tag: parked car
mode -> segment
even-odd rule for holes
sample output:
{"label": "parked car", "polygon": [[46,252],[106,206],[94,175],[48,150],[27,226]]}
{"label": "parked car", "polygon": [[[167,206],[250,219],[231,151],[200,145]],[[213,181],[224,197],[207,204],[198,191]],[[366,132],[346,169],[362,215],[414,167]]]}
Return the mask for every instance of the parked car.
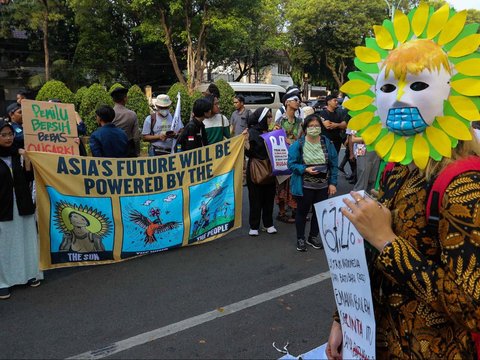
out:
{"label": "parked car", "polygon": [[[245,100],[245,107],[253,111],[260,107],[268,107],[272,109],[273,115],[279,107],[282,105],[281,100],[286,91],[282,86],[270,84],[249,83],[233,82],[228,82],[235,92],[235,94],[244,96]],[[201,84],[198,89],[201,93],[207,89],[209,84]]]}

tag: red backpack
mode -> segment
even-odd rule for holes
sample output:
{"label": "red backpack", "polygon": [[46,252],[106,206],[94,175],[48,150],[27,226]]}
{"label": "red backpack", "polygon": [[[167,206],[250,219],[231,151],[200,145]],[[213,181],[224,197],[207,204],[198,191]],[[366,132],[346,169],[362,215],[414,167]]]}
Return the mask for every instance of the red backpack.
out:
{"label": "red backpack", "polygon": [[[438,228],[439,216],[442,202],[445,191],[448,186],[454,178],[463,173],[469,171],[480,171],[480,157],[476,156],[472,156],[453,162],[444,168],[438,175],[434,182],[430,191],[426,206],[426,216],[428,225]],[[471,334],[475,344],[477,353],[477,360],[480,360],[480,333],[472,333]],[[387,175],[394,167],[396,163],[388,163],[385,167],[382,177],[382,181],[385,181]]]}

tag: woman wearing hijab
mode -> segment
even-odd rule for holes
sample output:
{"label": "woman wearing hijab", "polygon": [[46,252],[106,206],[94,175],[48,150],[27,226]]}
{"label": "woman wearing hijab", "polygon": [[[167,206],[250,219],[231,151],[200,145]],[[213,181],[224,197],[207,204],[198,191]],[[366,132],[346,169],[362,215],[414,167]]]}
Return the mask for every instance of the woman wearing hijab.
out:
{"label": "woman wearing hijab", "polygon": [[30,163],[20,155],[17,149],[13,146],[14,138],[14,127],[0,119],[0,201],[1,205],[0,210],[0,299],[9,299],[11,286],[23,284],[27,284],[33,287],[39,286],[43,276],[39,269],[39,252],[34,214],[35,210],[28,183],[33,180],[33,173]]}
{"label": "woman wearing hijab", "polygon": [[249,194],[249,207],[250,211],[249,218],[250,229],[249,236],[259,236],[260,219],[262,220],[268,234],[275,234],[277,231],[273,224],[273,210],[276,186],[274,178],[267,184],[262,185],[253,183],[252,181],[250,169],[252,159],[256,158],[260,160],[270,159],[269,158],[264,140],[261,136],[261,134],[268,132],[268,121],[272,116],[271,109],[264,107],[260,107],[248,119],[248,128],[243,133],[246,139],[245,144],[245,153],[248,158],[246,177]]}

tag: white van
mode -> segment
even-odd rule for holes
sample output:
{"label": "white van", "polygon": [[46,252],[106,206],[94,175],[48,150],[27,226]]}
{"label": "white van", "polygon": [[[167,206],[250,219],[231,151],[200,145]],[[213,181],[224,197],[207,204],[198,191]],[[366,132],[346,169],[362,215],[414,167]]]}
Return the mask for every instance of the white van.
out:
{"label": "white van", "polygon": [[[245,99],[245,107],[253,111],[260,107],[268,107],[272,109],[272,113],[275,114],[277,110],[282,105],[281,100],[286,91],[282,86],[270,84],[249,83],[235,82],[229,82],[229,84],[234,90],[236,95],[242,95]],[[201,84],[198,89],[199,91],[204,92],[208,88],[209,84]]]}

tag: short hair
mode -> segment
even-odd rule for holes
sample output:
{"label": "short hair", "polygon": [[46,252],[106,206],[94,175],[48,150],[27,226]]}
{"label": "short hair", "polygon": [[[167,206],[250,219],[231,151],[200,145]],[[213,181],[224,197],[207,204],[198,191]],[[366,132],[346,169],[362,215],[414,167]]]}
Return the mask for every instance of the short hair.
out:
{"label": "short hair", "polygon": [[113,121],[115,117],[115,113],[114,109],[110,106],[106,105],[102,105],[95,111],[96,115],[103,121],[107,123],[109,123]]}
{"label": "short hair", "polygon": [[245,99],[243,95],[237,94],[239,95],[235,95],[234,98],[238,100],[239,102],[244,103],[245,103]]}
{"label": "short hair", "polygon": [[206,96],[203,98],[197,99],[194,103],[193,108],[192,110],[195,117],[204,117],[207,112],[212,110],[213,106],[213,102],[209,101]]}
{"label": "short hair", "polygon": [[219,89],[217,85],[213,83],[211,83],[208,87],[207,89],[208,93],[218,98],[220,98],[220,93]]}
{"label": "short hair", "polygon": [[320,125],[321,121],[318,115],[314,114],[312,114],[308,116],[304,119],[304,121],[302,125],[303,132],[306,133],[306,130],[310,122],[311,123],[313,121],[318,121]]}
{"label": "short hair", "polygon": [[118,87],[112,91],[111,94],[110,94],[113,100],[113,101],[117,103],[122,101],[127,96],[128,90],[128,89],[122,87]]}
{"label": "short hair", "polygon": [[28,95],[27,91],[23,90],[19,90],[16,94],[17,95],[24,96],[22,97],[27,98],[27,93]]}

